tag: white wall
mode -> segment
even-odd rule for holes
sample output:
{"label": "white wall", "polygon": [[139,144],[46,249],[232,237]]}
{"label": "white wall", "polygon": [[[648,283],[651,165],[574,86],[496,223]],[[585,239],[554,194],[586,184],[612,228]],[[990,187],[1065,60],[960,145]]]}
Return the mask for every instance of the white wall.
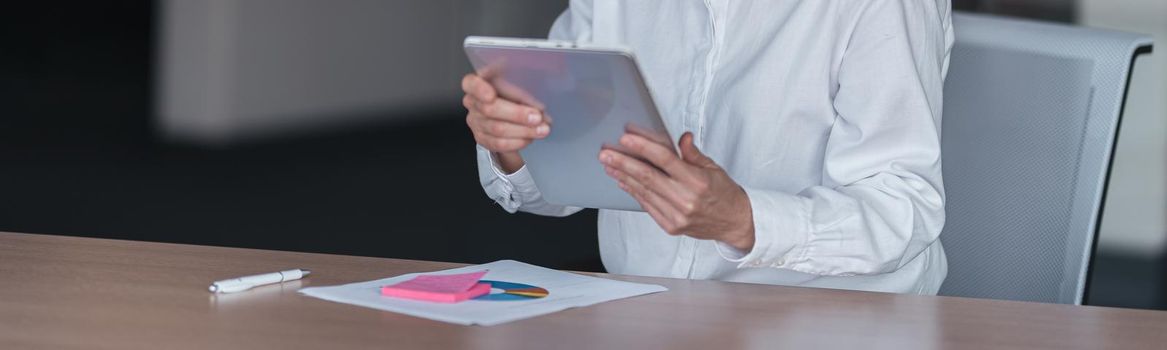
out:
{"label": "white wall", "polygon": [[1099,250],[1146,257],[1152,257],[1163,253],[1167,244],[1167,106],[1164,101],[1167,96],[1167,37],[1167,0],[1080,0],[1078,4],[1079,22],[1084,25],[1152,34],[1156,40],[1155,53],[1136,62],[1116,152],[1100,234]]}
{"label": "white wall", "polygon": [[321,128],[352,126],[374,119],[411,117],[409,111],[441,107],[453,110],[460,106],[459,78],[470,69],[461,50],[462,39],[469,34],[544,37],[551,22],[567,5],[561,0],[166,0],[160,2],[157,109],[159,131],[170,139],[201,143],[226,143],[275,134],[312,132]]}

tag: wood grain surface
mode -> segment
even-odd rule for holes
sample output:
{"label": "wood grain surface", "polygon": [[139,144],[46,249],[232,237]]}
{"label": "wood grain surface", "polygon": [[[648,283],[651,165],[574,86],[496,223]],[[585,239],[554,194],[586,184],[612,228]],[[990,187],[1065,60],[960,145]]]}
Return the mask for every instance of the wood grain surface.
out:
{"label": "wood grain surface", "polygon": [[[297,288],[358,282],[408,273],[459,267],[463,264],[232,248],[9,233],[0,233],[0,349],[48,348],[123,349],[320,349],[351,348],[498,349],[629,348],[710,349],[761,348],[1055,348],[1059,349],[1140,348],[1162,349],[1167,343],[1167,312],[1155,311],[891,294],[597,274],[601,277],[665,285],[668,292],[605,303],[491,327],[454,325],[311,298],[296,293]],[[304,280],[262,287],[236,294],[215,295],[206,291],[210,281],[293,268],[310,268],[314,273]]]}

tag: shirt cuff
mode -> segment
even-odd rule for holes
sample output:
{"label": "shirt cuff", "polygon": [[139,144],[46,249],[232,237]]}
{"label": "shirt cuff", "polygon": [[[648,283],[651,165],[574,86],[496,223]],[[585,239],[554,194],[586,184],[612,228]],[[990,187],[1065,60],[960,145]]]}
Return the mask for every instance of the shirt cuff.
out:
{"label": "shirt cuff", "polygon": [[502,169],[494,155],[494,153],[480,146],[477,146],[479,157],[484,158],[489,166],[491,171],[499,181],[496,186],[492,186],[494,190],[490,194],[493,199],[509,212],[514,213],[526,202],[532,197],[536,195],[538,191],[533,179],[525,165],[515,172],[507,175]]}
{"label": "shirt cuff", "polygon": [[782,192],[757,190],[743,187],[749,198],[754,222],[755,244],[749,252],[743,252],[722,242],[715,242],[716,249],[721,256],[728,261],[739,263],[738,268],[754,267],[790,268],[805,260],[806,241],[809,234],[809,215],[803,198]]}
{"label": "shirt cuff", "polygon": [[492,169],[497,176],[510,184],[512,190],[521,193],[528,193],[537,189],[533,180],[525,164],[519,169],[511,174],[507,174],[502,170],[500,165],[495,157],[493,152],[483,149],[487,154]]}

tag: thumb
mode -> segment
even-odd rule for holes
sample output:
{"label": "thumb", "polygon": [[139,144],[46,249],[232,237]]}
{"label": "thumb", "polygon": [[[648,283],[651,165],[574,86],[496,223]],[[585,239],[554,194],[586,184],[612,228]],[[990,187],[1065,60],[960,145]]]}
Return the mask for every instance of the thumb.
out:
{"label": "thumb", "polygon": [[691,164],[703,167],[717,167],[716,163],[711,159],[706,156],[695,146],[693,134],[691,132],[687,132],[682,135],[678,144],[681,152],[682,159]]}

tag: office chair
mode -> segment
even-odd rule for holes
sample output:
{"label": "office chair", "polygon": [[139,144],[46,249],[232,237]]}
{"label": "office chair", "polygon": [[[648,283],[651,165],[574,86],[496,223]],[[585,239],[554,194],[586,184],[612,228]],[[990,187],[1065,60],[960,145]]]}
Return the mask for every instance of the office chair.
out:
{"label": "office chair", "polygon": [[940,238],[948,256],[948,276],[940,291],[941,295],[1072,304],[1081,304],[1086,297],[1091,258],[1095,246],[1117,132],[1134,57],[1151,51],[1151,37],[1128,33],[971,14],[955,14],[953,19],[956,38],[945,85],[942,145],[947,221]]}

